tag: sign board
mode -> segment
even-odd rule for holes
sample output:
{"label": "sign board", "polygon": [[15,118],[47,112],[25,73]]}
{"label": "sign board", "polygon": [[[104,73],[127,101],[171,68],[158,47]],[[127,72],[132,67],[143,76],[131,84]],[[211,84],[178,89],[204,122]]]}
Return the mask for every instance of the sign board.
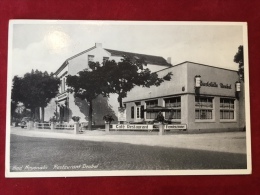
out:
{"label": "sign board", "polygon": [[112,124],[112,129],[118,129],[133,130],[151,130],[153,129],[153,125],[137,124],[126,124],[128,125],[120,124],[114,124],[113,126]]}
{"label": "sign board", "polygon": [[187,125],[185,124],[177,124],[175,125],[164,125],[164,129],[167,130],[172,130],[177,129],[175,130],[180,129],[182,130],[187,129]]}
{"label": "sign board", "polygon": [[119,107],[118,110],[118,121],[126,121],[126,108],[124,107]]}

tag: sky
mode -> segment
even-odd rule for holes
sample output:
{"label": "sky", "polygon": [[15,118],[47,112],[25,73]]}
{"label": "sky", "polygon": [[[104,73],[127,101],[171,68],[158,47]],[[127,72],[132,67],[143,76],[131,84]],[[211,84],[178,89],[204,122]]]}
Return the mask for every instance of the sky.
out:
{"label": "sky", "polygon": [[33,69],[50,72],[55,72],[66,59],[74,55],[92,47],[97,43],[101,43],[104,48],[165,57],[166,60],[169,56],[173,65],[186,61],[190,61],[203,64],[235,70],[239,67],[233,60],[234,56],[238,50],[238,46],[243,44],[243,28],[241,23],[227,23],[229,24],[219,23],[185,23],[151,22],[149,23],[145,22],[139,23],[119,22],[69,21],[20,21],[13,23],[9,36],[9,67],[11,67],[12,76],[17,75],[22,76]]}

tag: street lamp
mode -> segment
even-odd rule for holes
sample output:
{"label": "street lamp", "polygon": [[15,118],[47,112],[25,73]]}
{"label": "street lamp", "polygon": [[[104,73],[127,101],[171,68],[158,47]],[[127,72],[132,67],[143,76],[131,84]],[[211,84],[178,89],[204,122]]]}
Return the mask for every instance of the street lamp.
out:
{"label": "street lamp", "polygon": [[235,94],[237,99],[239,99],[239,95],[241,90],[241,82],[240,81],[236,81],[235,86]]}
{"label": "street lamp", "polygon": [[195,78],[195,88],[194,86],[195,90],[195,94],[197,94],[197,96],[200,92],[201,82],[201,76],[200,75],[196,75]]}
{"label": "street lamp", "polygon": [[200,75],[196,75],[195,78],[195,88],[200,88],[201,86],[201,76]]}

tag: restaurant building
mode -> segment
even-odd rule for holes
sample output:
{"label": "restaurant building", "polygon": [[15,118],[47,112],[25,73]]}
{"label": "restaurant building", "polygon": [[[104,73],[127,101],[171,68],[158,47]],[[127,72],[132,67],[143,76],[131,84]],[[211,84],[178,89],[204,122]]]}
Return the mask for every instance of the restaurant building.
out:
{"label": "restaurant building", "polygon": [[137,87],[130,91],[125,99],[127,121],[134,123],[154,121],[159,111],[161,111],[167,121],[173,124],[185,124],[188,131],[226,131],[243,130],[245,126],[245,100],[243,82],[239,81],[239,76],[237,71],[190,62],[184,62],[156,72],[162,77],[171,71],[173,75],[171,80],[163,82],[159,87],[153,86],[149,88]]}

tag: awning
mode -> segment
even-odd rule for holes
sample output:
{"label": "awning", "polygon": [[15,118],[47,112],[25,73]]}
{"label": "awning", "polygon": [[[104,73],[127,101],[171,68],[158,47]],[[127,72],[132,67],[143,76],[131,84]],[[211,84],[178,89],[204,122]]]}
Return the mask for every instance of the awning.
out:
{"label": "awning", "polygon": [[157,106],[153,106],[155,107],[151,107],[144,110],[144,111],[149,112],[161,112],[159,111],[164,112],[170,111],[175,109],[172,107],[167,107]]}

